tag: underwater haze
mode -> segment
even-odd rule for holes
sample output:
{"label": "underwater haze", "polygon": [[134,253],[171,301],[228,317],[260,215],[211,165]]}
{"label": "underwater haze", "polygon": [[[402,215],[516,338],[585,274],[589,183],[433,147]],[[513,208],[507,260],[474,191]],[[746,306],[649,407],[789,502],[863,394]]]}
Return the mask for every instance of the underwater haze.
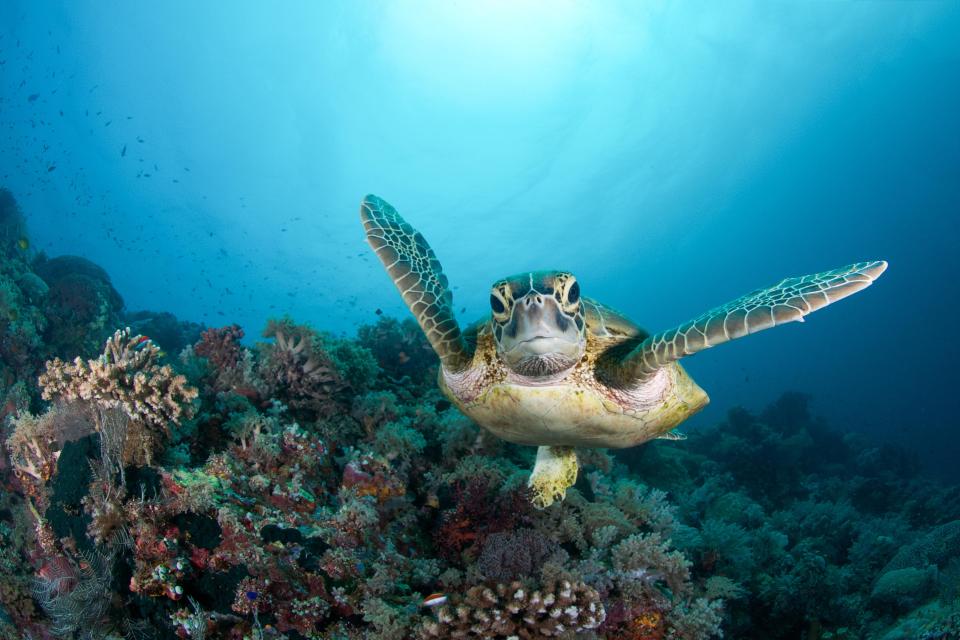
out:
{"label": "underwater haze", "polygon": [[757,287],[858,261],[886,259],[892,267],[877,287],[808,321],[701,355],[685,363],[713,401],[692,425],[711,423],[732,405],[758,407],[787,388],[813,394],[817,411],[845,425],[912,444],[942,473],[956,472],[950,458],[957,453],[957,341],[949,339],[951,318],[957,317],[960,207],[960,8],[953,2],[766,3],[488,2],[289,3],[279,8],[257,3],[77,3],[7,2],[0,7],[0,179],[26,211],[34,247],[51,255],[82,254],[106,268],[129,309],[162,309],[210,325],[237,322],[254,336],[269,317],[284,313],[348,335],[378,309],[401,318],[407,311],[364,241],[356,212],[362,195],[373,192],[388,200],[429,239],[454,287],[454,303],[463,321],[487,314],[489,287],[499,277],[531,269],[562,268],[577,274],[586,295],[619,309],[649,331],[662,330]]}
{"label": "underwater haze", "polygon": [[[238,2],[1,0],[0,5],[0,638],[335,640],[491,639],[500,640],[960,640],[960,348],[954,336],[960,303],[960,1],[875,2],[430,0]],[[692,330],[649,340],[596,300],[654,334],[716,310]],[[429,242],[449,282],[452,308],[422,239],[399,221],[393,208]],[[695,349],[774,322],[787,325],[695,354]],[[449,336],[451,313],[462,327],[493,317],[464,340]]]}

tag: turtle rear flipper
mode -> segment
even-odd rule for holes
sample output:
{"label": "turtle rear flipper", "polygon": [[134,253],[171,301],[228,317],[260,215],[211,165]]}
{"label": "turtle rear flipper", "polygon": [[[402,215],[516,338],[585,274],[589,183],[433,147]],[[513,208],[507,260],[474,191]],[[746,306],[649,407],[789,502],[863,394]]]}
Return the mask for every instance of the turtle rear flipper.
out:
{"label": "turtle rear flipper", "polygon": [[803,321],[804,316],[870,286],[887,268],[885,260],[859,263],[811,275],[786,279],[769,288],[757,290],[711,310],[679,326],[648,337],[620,360],[607,369],[614,381],[626,384],[645,379],[665,365],[708,348],[791,321]]}
{"label": "turtle rear flipper", "polygon": [[542,509],[548,507],[556,501],[565,499],[566,490],[575,484],[579,468],[576,453],[573,447],[553,446],[538,446],[535,465],[528,482],[528,486],[531,491],[531,499],[535,507]]}
{"label": "turtle rear flipper", "polygon": [[467,368],[472,356],[462,335],[454,314],[448,281],[436,256],[421,233],[408,224],[390,204],[375,195],[367,195],[361,205],[360,214],[368,242],[379,258],[446,369],[455,373]]}

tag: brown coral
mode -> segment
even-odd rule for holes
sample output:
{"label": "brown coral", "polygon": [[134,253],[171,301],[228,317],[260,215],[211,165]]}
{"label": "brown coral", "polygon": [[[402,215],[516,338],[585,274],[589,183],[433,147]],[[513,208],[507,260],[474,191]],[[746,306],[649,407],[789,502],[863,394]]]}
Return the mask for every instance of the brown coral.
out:
{"label": "brown coral", "polygon": [[74,404],[57,403],[42,415],[37,416],[24,411],[11,421],[13,429],[6,443],[15,472],[25,493],[38,500],[38,507],[45,509],[45,498],[44,485],[54,473],[61,449],[65,442],[81,438],[93,432],[94,426],[91,417],[80,407]]}
{"label": "brown coral", "polygon": [[217,392],[230,390],[256,401],[264,395],[261,382],[254,373],[253,368],[254,364],[252,354],[242,346],[241,341],[245,334],[237,324],[217,328],[211,328],[204,331],[199,341],[179,357],[188,362],[190,355],[206,359],[208,366],[208,375],[204,378],[211,391]]}
{"label": "brown coral", "polygon": [[475,586],[468,590],[462,602],[454,606],[444,606],[438,611],[437,619],[425,622],[421,631],[421,638],[516,638],[527,640],[558,637],[562,635],[596,628],[604,621],[605,612],[598,593],[584,584],[563,581],[547,584],[543,589],[531,591],[517,580],[507,585],[499,584],[495,587]]}
{"label": "brown coral", "polygon": [[[169,435],[169,423],[176,423],[192,414],[191,402],[197,395],[197,389],[188,386],[185,376],[175,374],[169,365],[159,365],[160,350],[152,341],[141,335],[131,336],[129,328],[117,331],[107,342],[103,353],[98,359],[85,361],[78,357],[71,364],[56,358],[46,363],[46,372],[39,377],[43,398],[49,400],[59,399],[91,402],[99,409],[98,414],[114,409],[120,409],[131,420],[128,447],[124,452],[125,462],[151,463],[153,451],[159,447],[161,434]],[[135,433],[131,432],[134,427],[142,427]]]}
{"label": "brown coral", "polygon": [[194,352],[197,356],[205,358],[218,370],[234,369],[240,362],[243,351],[240,341],[245,334],[239,325],[234,324],[225,327],[208,329],[203,332],[200,340],[194,347]]}
{"label": "brown coral", "polygon": [[282,399],[291,407],[316,411],[321,415],[330,415],[337,411],[334,398],[350,386],[339,372],[329,353],[324,350],[320,336],[307,326],[294,324],[291,320],[284,319],[279,321],[270,321],[263,335],[274,338],[274,344],[265,347],[266,351],[260,365],[259,372],[267,385],[270,393]]}
{"label": "brown coral", "polygon": [[53,474],[60,453],[52,427],[52,422],[47,415],[37,417],[28,412],[19,415],[13,421],[14,429],[6,443],[14,469],[22,483],[29,486],[42,486]]}

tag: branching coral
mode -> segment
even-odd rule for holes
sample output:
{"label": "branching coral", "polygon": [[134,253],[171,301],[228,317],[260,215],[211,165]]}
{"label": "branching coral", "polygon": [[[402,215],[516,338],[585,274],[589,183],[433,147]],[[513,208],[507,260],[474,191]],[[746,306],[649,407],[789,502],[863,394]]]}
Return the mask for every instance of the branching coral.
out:
{"label": "branching coral", "polygon": [[623,576],[622,589],[629,585],[637,587],[637,593],[629,595],[650,597],[651,593],[650,589],[661,579],[670,590],[671,596],[678,597],[689,591],[689,562],[680,551],[669,551],[667,546],[658,533],[631,535],[611,549],[612,568]]}
{"label": "branching coral", "polygon": [[256,383],[251,381],[252,375],[252,364],[249,360],[249,352],[239,343],[245,332],[237,325],[230,325],[225,327],[208,329],[203,332],[200,339],[192,348],[192,355],[205,359],[212,374],[211,386],[217,391],[234,390],[246,396],[260,395]]}
{"label": "branching coral", "polygon": [[425,621],[421,634],[423,638],[517,638],[527,640],[558,637],[567,633],[593,629],[603,623],[605,612],[598,593],[584,584],[565,581],[545,585],[541,588],[531,591],[517,581],[507,584],[497,584],[494,588],[480,585],[469,588],[461,603],[440,608],[436,620]]}
{"label": "branching coral", "polygon": [[97,359],[84,362],[82,358],[76,358],[73,363],[66,363],[57,358],[46,363],[46,372],[38,379],[45,400],[60,399],[91,402],[101,409],[120,409],[131,419],[131,426],[140,427],[135,434],[130,434],[125,452],[126,461],[150,464],[155,451],[161,447],[162,437],[170,434],[169,425],[191,415],[193,410],[190,403],[197,395],[197,390],[187,385],[186,377],[175,374],[171,366],[158,364],[160,349],[148,339],[139,335],[131,336],[129,329],[117,331],[106,344],[103,354]]}

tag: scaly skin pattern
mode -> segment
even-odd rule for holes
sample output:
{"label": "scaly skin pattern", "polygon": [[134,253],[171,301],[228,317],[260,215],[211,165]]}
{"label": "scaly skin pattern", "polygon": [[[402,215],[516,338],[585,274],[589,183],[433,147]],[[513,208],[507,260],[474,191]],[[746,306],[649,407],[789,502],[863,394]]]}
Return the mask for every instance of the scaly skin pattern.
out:
{"label": "scaly skin pattern", "polygon": [[478,331],[476,348],[471,365],[461,374],[452,373],[441,367],[438,384],[447,397],[466,415],[498,437],[517,444],[584,447],[624,448],[638,445],[663,435],[704,407],[709,401],[706,394],[676,362],[665,366],[654,375],[633,386],[613,388],[596,379],[597,356],[623,340],[598,336],[588,332],[585,354],[573,368],[554,377],[541,380],[520,377],[507,369],[497,356],[494,338],[488,323]]}

